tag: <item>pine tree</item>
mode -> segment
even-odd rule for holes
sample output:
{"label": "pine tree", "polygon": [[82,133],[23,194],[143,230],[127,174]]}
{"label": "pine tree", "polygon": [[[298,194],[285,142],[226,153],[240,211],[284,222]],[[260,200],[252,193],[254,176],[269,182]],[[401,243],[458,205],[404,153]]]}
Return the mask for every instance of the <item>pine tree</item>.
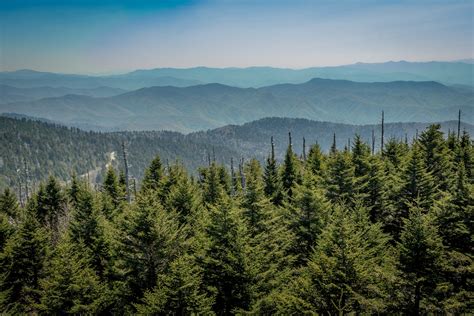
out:
{"label": "pine tree", "polygon": [[268,214],[268,210],[270,207],[269,201],[264,194],[264,184],[262,178],[262,173],[260,165],[258,161],[253,159],[245,165],[246,188],[242,202],[243,214],[247,222],[247,226],[251,234],[254,235],[262,232],[264,223]]}
{"label": "pine tree", "polygon": [[409,218],[405,220],[404,228],[401,234],[400,241],[398,245],[399,251],[399,268],[402,274],[401,278],[404,282],[404,289],[401,291],[405,296],[406,301],[404,305],[406,308],[405,312],[414,315],[418,315],[430,311],[429,299],[436,287],[439,278],[439,274],[443,252],[443,247],[441,239],[438,234],[436,226],[430,214],[423,214],[422,209],[418,207],[415,207],[410,210]]}
{"label": "pine tree", "polygon": [[354,168],[351,162],[350,154],[346,152],[336,152],[331,159],[329,163],[328,173],[326,178],[327,196],[333,202],[338,202],[342,201],[351,205],[354,197]]}
{"label": "pine tree", "polygon": [[69,200],[73,207],[77,202],[77,195],[80,189],[80,184],[76,174],[74,173],[73,172],[71,180],[71,184],[67,192]]}
{"label": "pine tree", "polygon": [[9,188],[6,188],[2,194],[0,194],[0,253],[2,252],[7,242],[7,241],[14,232],[17,221],[20,216],[19,212],[19,208],[17,200],[15,196]]}
{"label": "pine tree", "polygon": [[41,185],[36,196],[36,202],[34,210],[33,210],[40,223],[51,231],[52,242],[55,243],[59,237],[62,224],[61,221],[65,214],[66,201],[65,197],[57,180],[53,177],[49,177],[46,187]]}
{"label": "pine tree", "polygon": [[209,222],[206,228],[206,233],[209,243],[205,256],[202,260],[202,266],[204,270],[203,278],[204,284],[211,295],[215,295],[215,302],[213,306],[213,310],[216,314],[227,315],[233,313],[237,309],[248,309],[250,305],[251,294],[249,288],[251,277],[249,274],[249,265],[246,256],[245,228],[239,217],[238,210],[229,197],[224,195],[215,206],[211,206]]}
{"label": "pine tree", "polygon": [[143,191],[152,190],[157,190],[160,188],[161,182],[164,176],[163,166],[162,165],[161,160],[159,156],[156,156],[152,161],[149,166],[148,169],[146,169],[143,181],[142,182],[142,189]]}
{"label": "pine tree", "polygon": [[36,310],[35,305],[38,301],[39,281],[42,275],[44,262],[47,252],[47,243],[48,235],[44,228],[40,226],[36,219],[31,216],[27,216],[25,220],[16,232],[8,241],[0,259],[0,290],[0,309],[6,313],[12,314],[35,313]]}
{"label": "pine tree", "polygon": [[422,153],[418,146],[414,144],[408,164],[403,172],[402,177],[403,184],[402,185],[400,195],[402,206],[405,205],[405,208],[416,202],[422,204],[418,205],[422,208],[428,208],[432,206],[435,200],[436,188],[435,181],[430,171],[427,171],[423,158]]}
{"label": "pine tree", "polygon": [[201,169],[201,185],[203,192],[203,199],[206,204],[212,205],[216,203],[222,195],[226,193],[226,190],[223,184],[219,168],[217,164],[213,162],[208,169]]}
{"label": "pine tree", "polygon": [[313,247],[316,246],[316,241],[319,236],[319,234],[325,223],[329,212],[330,206],[325,197],[323,191],[315,186],[312,174],[306,172],[304,176],[302,185],[297,185],[294,191],[294,196],[292,202],[287,206],[288,210],[286,217],[289,222],[289,226],[295,236],[292,252],[298,259],[298,263],[302,264],[307,261],[313,251]]}
{"label": "pine tree", "polygon": [[62,240],[57,246],[45,270],[46,276],[40,280],[41,290],[40,289],[41,301],[38,308],[42,313],[49,314],[96,314],[100,312],[102,307],[103,299],[102,295],[105,291],[104,286],[91,268],[89,267],[87,258],[82,254],[80,245],[71,243],[66,240]]}
{"label": "pine tree", "polygon": [[97,275],[104,280],[109,272],[111,259],[109,242],[106,237],[100,215],[94,205],[92,193],[83,187],[78,189],[76,196],[76,202],[72,212],[72,218],[69,227],[69,235],[72,243],[83,246],[84,250],[90,259],[90,265]]}
{"label": "pine tree", "polygon": [[14,220],[19,216],[19,207],[17,199],[14,193],[8,188],[7,187],[1,195],[0,193],[0,214],[3,214],[7,216],[9,220],[15,221]]}
{"label": "pine tree", "polygon": [[288,199],[292,198],[294,189],[297,184],[301,183],[301,176],[299,168],[299,162],[297,158],[292,149],[291,138],[290,136],[290,142],[287,149],[281,171],[281,175],[282,187]]}
{"label": "pine tree", "polygon": [[165,205],[168,209],[172,210],[178,214],[178,217],[181,224],[188,222],[189,217],[200,211],[201,211],[201,206],[202,200],[201,195],[196,185],[189,180],[188,176],[183,167],[179,167],[183,169],[179,176],[176,177],[175,184],[171,188],[166,198]]}
{"label": "pine tree", "polygon": [[381,313],[386,312],[390,304],[390,292],[389,287],[394,278],[394,263],[390,256],[391,252],[388,243],[389,238],[381,232],[380,224],[370,224],[367,213],[363,208],[352,214],[349,211],[336,207],[329,223],[321,232],[321,236],[308,264],[303,270],[301,275],[290,286],[286,294],[279,297],[278,309],[281,313],[316,314],[371,313]]}
{"label": "pine tree", "polygon": [[310,147],[306,164],[307,167],[311,172],[314,176],[322,177],[324,175],[325,163],[325,158],[321,150],[321,148],[319,144],[315,144]]}
{"label": "pine tree", "polygon": [[116,250],[120,259],[117,263],[117,267],[121,272],[125,287],[122,291],[122,302],[135,303],[141,298],[144,292],[156,286],[157,276],[168,269],[171,262],[177,257],[184,242],[183,230],[179,226],[176,214],[165,212],[158,201],[149,195],[140,197],[130,209],[125,211],[118,223],[118,244]]}
{"label": "pine tree", "polygon": [[427,171],[431,173],[438,184],[439,188],[445,191],[449,188],[454,179],[453,166],[449,160],[450,156],[446,143],[443,137],[443,134],[440,130],[440,124],[432,124],[420,136],[419,141],[420,149]]}
{"label": "pine tree", "polygon": [[106,195],[111,201],[115,209],[118,208],[118,207],[123,200],[123,196],[122,196],[120,187],[118,179],[113,167],[110,166],[107,171],[103,184],[103,191]]}
{"label": "pine tree", "polygon": [[169,272],[158,276],[157,286],[151,291],[146,292],[141,304],[136,306],[138,314],[143,315],[155,315],[159,314],[186,315],[199,314],[208,315],[212,314],[213,297],[208,296],[202,289],[202,272],[192,256],[188,255],[183,255],[174,260],[171,264]]}
{"label": "pine tree", "polygon": [[281,185],[281,181],[278,172],[278,168],[277,163],[275,158],[275,154],[273,140],[272,136],[272,144],[271,153],[269,157],[267,158],[263,177],[264,181],[264,191],[267,197],[270,198],[271,202],[276,205],[281,205],[283,200],[282,190]]}

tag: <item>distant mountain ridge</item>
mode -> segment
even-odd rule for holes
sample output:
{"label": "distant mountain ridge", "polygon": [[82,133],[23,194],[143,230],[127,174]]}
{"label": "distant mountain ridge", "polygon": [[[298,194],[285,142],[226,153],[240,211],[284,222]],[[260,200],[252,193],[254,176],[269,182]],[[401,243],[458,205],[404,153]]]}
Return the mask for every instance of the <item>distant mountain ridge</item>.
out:
{"label": "distant mountain ridge", "polygon": [[18,102],[0,105],[0,112],[16,113],[44,118],[73,126],[98,126],[100,130],[170,130],[182,132],[190,132],[214,128],[229,124],[240,124],[268,116],[298,118],[354,124],[371,124],[379,121],[381,110],[385,111],[387,122],[442,121],[448,118],[456,119],[458,110],[462,111],[464,120],[469,123],[474,123],[474,90],[449,87],[433,81],[423,82],[406,82],[402,81],[369,83],[323,79],[316,78],[302,84],[281,84],[259,88],[240,88],[217,84],[210,84],[185,87],[155,87],[145,88],[110,97],[98,98],[81,95],[70,95],[27,102]]}
{"label": "distant mountain ridge", "polygon": [[42,86],[78,88],[91,88],[105,86],[130,90],[153,86],[178,86],[182,87],[210,83],[219,83],[232,86],[243,87],[260,87],[284,83],[302,83],[316,77],[327,79],[343,79],[361,82],[421,81],[435,81],[450,85],[456,84],[474,86],[474,65],[471,60],[451,62],[409,62],[405,61],[378,63],[359,63],[347,65],[324,67],[315,67],[300,69],[276,68],[272,67],[222,68],[197,67],[193,68],[161,68],[141,70],[136,70],[122,75],[94,76],[50,73],[25,70],[10,72],[0,72],[0,83],[17,87],[35,87]]}

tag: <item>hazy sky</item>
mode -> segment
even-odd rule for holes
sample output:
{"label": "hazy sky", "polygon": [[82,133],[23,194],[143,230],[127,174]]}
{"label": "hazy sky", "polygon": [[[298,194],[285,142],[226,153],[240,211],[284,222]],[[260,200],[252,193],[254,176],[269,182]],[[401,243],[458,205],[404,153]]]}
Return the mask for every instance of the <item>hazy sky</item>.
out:
{"label": "hazy sky", "polygon": [[111,73],[141,68],[206,66],[223,67],[271,66],[297,68],[346,64],[357,62],[381,62],[391,60],[428,61],[433,60],[454,60],[474,57],[474,2],[453,0],[437,1],[385,1],[365,0],[357,1],[329,0],[321,1],[279,0],[155,1],[45,0],[0,0],[0,70],[32,69],[46,71],[84,73]]}

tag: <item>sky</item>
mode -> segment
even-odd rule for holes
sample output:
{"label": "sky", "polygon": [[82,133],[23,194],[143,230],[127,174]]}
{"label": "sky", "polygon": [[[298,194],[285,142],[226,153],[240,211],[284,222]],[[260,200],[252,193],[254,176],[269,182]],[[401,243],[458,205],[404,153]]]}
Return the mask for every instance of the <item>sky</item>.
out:
{"label": "sky", "polygon": [[27,69],[67,73],[98,74],[120,73],[132,70],[165,67],[183,68],[200,66],[217,67],[236,67],[267,66],[293,68],[341,65],[362,62],[456,60],[474,58],[474,2],[470,0],[429,1],[379,0],[285,0],[164,0],[125,0],[111,1],[89,0],[0,0],[0,71]]}

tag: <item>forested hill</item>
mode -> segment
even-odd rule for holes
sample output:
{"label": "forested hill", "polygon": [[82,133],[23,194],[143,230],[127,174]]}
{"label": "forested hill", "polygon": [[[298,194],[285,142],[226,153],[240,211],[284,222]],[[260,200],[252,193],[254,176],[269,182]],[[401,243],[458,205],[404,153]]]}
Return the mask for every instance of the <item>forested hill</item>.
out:
{"label": "forested hill", "polygon": [[[374,131],[376,151],[380,145],[380,125],[367,125],[361,126],[312,121],[304,119],[268,118],[248,123],[240,126],[232,125],[212,130],[185,135],[173,132],[127,132],[107,133],[89,132],[38,121],[0,117],[0,187],[16,186],[20,178],[25,179],[25,161],[28,172],[28,178],[32,186],[47,177],[50,173],[62,180],[68,180],[73,171],[80,175],[89,174],[90,181],[100,181],[105,169],[105,165],[110,162],[117,167],[123,170],[121,143],[125,142],[129,158],[131,176],[141,179],[144,169],[157,153],[166,162],[174,162],[177,158],[190,170],[195,170],[201,166],[207,165],[209,157],[215,156],[217,161],[229,166],[232,157],[236,162],[243,157],[247,159],[253,157],[263,162],[270,152],[270,139],[273,135],[277,159],[282,160],[288,141],[288,132],[292,133],[294,150],[301,156],[304,136],[308,149],[310,144],[318,142],[324,151],[328,151],[333,141],[333,136],[335,132],[337,148],[343,149],[357,133],[371,145],[372,130]],[[426,128],[427,123],[385,123],[385,140],[393,138],[411,141],[417,132]],[[444,132],[457,130],[457,122],[450,121],[441,123]],[[463,123],[461,128],[474,135],[474,126]]]}
{"label": "forested hill", "polygon": [[284,117],[302,117],[314,120],[354,124],[369,124],[378,121],[382,109],[386,112],[387,122],[411,122],[415,121],[434,122],[448,119],[456,119],[458,110],[462,110],[466,122],[474,124],[474,91],[450,87],[432,81],[418,82],[379,82],[365,83],[342,80],[313,79],[305,83],[297,84],[282,84],[258,88],[240,88],[218,84],[210,84],[187,87],[157,86],[145,88],[114,96],[100,98],[82,95],[68,95],[29,101],[0,104],[0,113],[17,113],[61,122],[67,125],[106,131],[139,130],[170,130],[187,133],[219,127],[230,124],[242,124],[253,120],[271,116]]}

